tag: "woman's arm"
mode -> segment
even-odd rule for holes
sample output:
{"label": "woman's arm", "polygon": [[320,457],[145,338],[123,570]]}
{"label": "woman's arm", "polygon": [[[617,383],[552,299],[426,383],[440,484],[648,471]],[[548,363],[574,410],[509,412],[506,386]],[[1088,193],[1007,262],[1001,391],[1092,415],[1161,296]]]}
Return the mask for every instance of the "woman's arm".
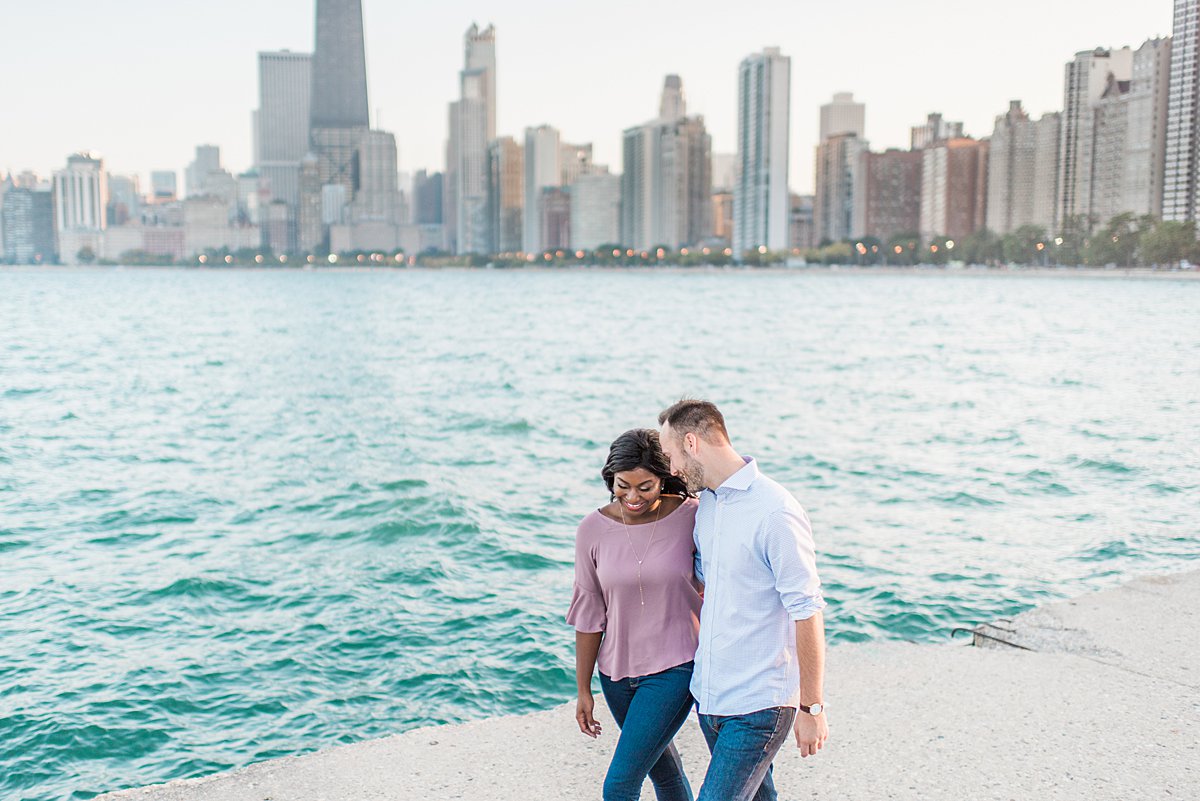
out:
{"label": "woman's arm", "polygon": [[578,696],[576,718],[582,733],[594,738],[601,734],[601,726],[594,718],[594,699],[591,688],[592,676],[595,668],[597,656],[603,636],[603,632],[582,632],[576,631],[576,672]]}

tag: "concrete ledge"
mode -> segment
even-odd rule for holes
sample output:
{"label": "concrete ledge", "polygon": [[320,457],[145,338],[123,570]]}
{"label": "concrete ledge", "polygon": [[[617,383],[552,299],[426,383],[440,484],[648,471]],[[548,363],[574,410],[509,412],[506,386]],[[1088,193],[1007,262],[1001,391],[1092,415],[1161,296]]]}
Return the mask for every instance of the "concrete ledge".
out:
{"label": "concrete ledge", "polygon": [[[781,799],[960,801],[964,799],[1119,801],[1200,797],[1200,647],[1196,646],[1200,604],[1200,572],[1139,579],[1122,587],[1039,608],[981,630],[1032,650],[1020,650],[990,640],[991,647],[882,643],[835,647],[829,652],[827,686],[832,740],[816,758],[803,759],[788,745],[775,762]],[[607,732],[598,742],[582,736],[574,726],[573,702],[545,712],[419,730],[306,755],[272,760],[229,773],[102,795],[102,801],[398,801],[412,799],[542,799],[550,801],[597,798],[617,732],[602,701],[596,705]],[[677,739],[696,792],[702,780],[708,754],[693,718]],[[648,782],[642,799],[655,798]]]}

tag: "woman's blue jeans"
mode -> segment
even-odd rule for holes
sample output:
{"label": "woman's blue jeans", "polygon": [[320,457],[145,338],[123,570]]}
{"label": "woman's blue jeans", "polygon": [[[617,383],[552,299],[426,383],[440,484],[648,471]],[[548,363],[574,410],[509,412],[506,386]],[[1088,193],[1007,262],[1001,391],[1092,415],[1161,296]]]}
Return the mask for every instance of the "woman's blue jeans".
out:
{"label": "woman's blue jeans", "polygon": [[608,706],[621,731],[603,786],[603,801],[638,801],[647,774],[654,785],[658,801],[694,801],[679,754],[671,740],[687,718],[694,703],[689,690],[693,664],[689,662],[655,674],[614,681],[601,673],[601,687]]}

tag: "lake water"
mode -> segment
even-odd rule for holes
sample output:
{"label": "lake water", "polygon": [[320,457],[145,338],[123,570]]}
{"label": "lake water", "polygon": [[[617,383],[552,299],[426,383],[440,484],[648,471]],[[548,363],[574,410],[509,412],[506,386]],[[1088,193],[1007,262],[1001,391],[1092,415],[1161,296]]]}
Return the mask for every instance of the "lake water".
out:
{"label": "lake water", "polygon": [[561,621],[570,593],[574,525],[608,497],[598,474],[610,440],[684,394],[708,397],[723,407],[736,446],[794,492],[813,517],[833,643],[888,639],[947,642],[950,630],[1149,573],[1186,569],[1200,557],[1200,281],[725,271],[659,272],[0,270],[0,798],[87,798],[99,792],[204,773],[422,726],[546,708],[574,696],[571,630]]}

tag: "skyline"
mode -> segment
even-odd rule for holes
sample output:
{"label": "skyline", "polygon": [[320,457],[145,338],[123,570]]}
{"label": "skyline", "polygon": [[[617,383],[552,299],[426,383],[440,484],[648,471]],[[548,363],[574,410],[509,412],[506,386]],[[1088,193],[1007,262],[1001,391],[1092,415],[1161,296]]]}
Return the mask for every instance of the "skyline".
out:
{"label": "skyline", "polygon": [[[736,150],[736,65],[748,54],[774,45],[793,58],[790,186],[795,192],[810,193],[820,105],[842,90],[867,105],[866,136],[873,150],[908,146],[908,130],[932,110],[964,122],[967,135],[986,137],[1010,100],[1019,98],[1034,117],[1061,108],[1063,68],[1076,52],[1100,46],[1121,47],[1171,33],[1171,3],[1164,0],[1147,9],[1114,2],[1064,2],[1049,10],[1027,0],[966,14],[946,0],[922,0],[901,10],[879,3],[868,12],[835,7],[804,15],[799,9],[763,2],[739,6],[739,30],[728,35],[719,5],[707,0],[689,20],[695,31],[690,36],[671,27],[672,9],[663,4],[612,3],[613,12],[588,22],[583,39],[565,35],[582,26],[553,22],[552,6],[542,1],[488,15],[469,1],[407,11],[364,0],[371,123],[396,133],[401,171],[445,169],[446,107],[456,96],[463,33],[472,22],[497,27],[498,134],[519,136],[525,127],[550,123],[569,141],[593,142],[596,160],[620,172],[621,132],[653,114],[665,74],[681,75],[690,113],[704,115],[716,153]],[[22,6],[8,12],[11,30],[52,31],[53,50],[45,49],[51,37],[13,36],[0,58],[10,73],[20,65],[39,64],[38,80],[3,83],[0,104],[10,119],[38,121],[33,125],[8,126],[0,146],[0,169],[51,174],[71,152],[90,149],[103,157],[110,172],[146,177],[153,168],[181,171],[202,142],[219,145],[223,163],[235,173],[251,167],[251,113],[257,104],[257,53],[283,49],[312,52],[313,0],[234,7],[230,0],[214,0],[204,18],[189,21],[190,36],[180,42],[163,33],[163,21],[137,9],[158,9],[143,0],[121,0],[100,9],[72,1],[53,9]],[[82,50],[77,44],[114,20],[139,47],[115,48],[110,35],[101,49]],[[834,35],[865,15],[872,21],[846,61]],[[607,65],[594,56],[624,31],[626,56]],[[660,45],[639,50],[635,30],[667,30]],[[899,35],[918,44],[889,56],[870,55]],[[938,30],[935,20],[944,20],[940,47],[918,45],[924,31]],[[992,47],[980,47],[978,30],[992,31]],[[396,37],[417,24],[421,34]],[[65,4],[83,13],[62,15]],[[173,69],[161,69],[162,58],[170,58]]]}

